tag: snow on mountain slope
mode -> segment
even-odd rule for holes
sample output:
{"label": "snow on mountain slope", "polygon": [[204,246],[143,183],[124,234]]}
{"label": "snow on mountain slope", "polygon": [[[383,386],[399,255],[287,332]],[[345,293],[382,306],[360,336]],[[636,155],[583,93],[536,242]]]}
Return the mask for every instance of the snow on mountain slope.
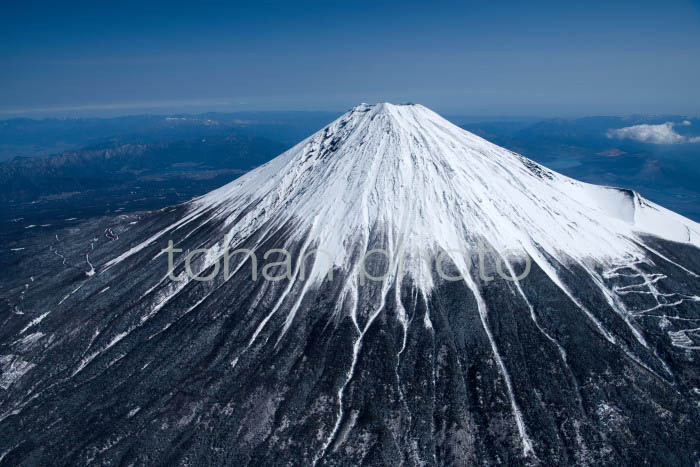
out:
{"label": "snow on mountain slope", "polygon": [[[352,245],[362,241],[375,226],[385,229],[393,245],[404,252],[407,264],[417,265],[417,252],[459,251],[450,255],[457,266],[467,267],[460,252],[472,251],[479,242],[486,242],[500,252],[531,254],[538,248],[561,261],[591,259],[608,265],[634,259],[646,253],[640,242],[640,233],[700,246],[700,225],[665,209],[628,190],[591,185],[570,179],[457,127],[423,106],[382,104],[356,106],[327,127],[270,162],[235,181],[192,202],[192,208],[199,212],[211,209],[231,223],[231,238],[242,238],[266,224],[271,233],[290,223],[295,226],[291,241],[310,235],[319,250],[330,253],[335,267],[348,268]],[[415,267],[406,271],[429,290],[432,281]],[[313,277],[321,279],[330,264],[316,264]]]}
{"label": "snow on mountain slope", "polygon": [[[386,288],[408,276],[425,295],[436,285],[430,262],[449,260],[459,271],[470,289],[478,295],[478,285],[471,280],[475,252],[493,251],[514,277],[510,260],[532,260],[585,314],[607,340],[616,342],[608,330],[569,290],[557,271],[558,265],[574,264],[584,269],[642,346],[648,345],[631,320],[628,311],[605,284],[605,272],[645,262],[653,265],[652,253],[697,278],[698,274],[664,256],[645,242],[646,235],[700,247],[700,225],[651,202],[630,190],[592,185],[573,180],[459,128],[423,106],[382,104],[361,104],[278,157],[237,180],[189,203],[187,215],[106,264],[106,270],[189,223],[222,222],[225,232],[196,268],[201,272],[218,262],[224,253],[243,246],[255,250],[284,231],[284,248],[291,251],[296,243],[302,245],[300,257],[313,256],[312,270],[300,274],[298,265],[276,307],[261,323],[249,342],[250,347],[297,283],[304,283],[300,298],[288,313],[283,332],[288,330],[307,291],[319,286],[333,267],[350,276],[343,292],[357,294],[367,256],[375,251],[372,238],[383,237],[382,248],[390,263],[381,276]],[[186,286],[188,277],[170,287],[154,307],[153,314]],[[691,294],[683,300],[700,300]],[[426,314],[426,326],[432,325]],[[158,285],[168,282],[165,276]]]}

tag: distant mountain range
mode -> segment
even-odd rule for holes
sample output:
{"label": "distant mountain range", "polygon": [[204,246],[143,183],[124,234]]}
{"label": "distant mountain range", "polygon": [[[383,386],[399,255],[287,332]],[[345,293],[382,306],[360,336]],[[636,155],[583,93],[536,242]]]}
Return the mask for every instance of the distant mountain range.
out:
{"label": "distant mountain range", "polygon": [[263,138],[230,134],[171,142],[143,143],[123,143],[111,142],[46,157],[20,158],[0,165],[0,200],[7,202],[20,202],[33,201],[43,196],[110,188],[116,185],[143,183],[181,178],[207,179],[226,174],[230,176],[239,175],[258,166],[286,148],[283,144]]}
{"label": "distant mountain range", "polygon": [[241,112],[228,114],[216,113],[193,115],[140,115],[111,118],[49,119],[39,120],[20,118],[0,121],[0,161],[23,157],[53,154],[109,142],[132,143],[172,142],[189,139],[219,136],[234,132],[242,135],[263,137],[273,139],[289,146],[319,128],[330,119],[335,118],[338,114],[326,112]]}

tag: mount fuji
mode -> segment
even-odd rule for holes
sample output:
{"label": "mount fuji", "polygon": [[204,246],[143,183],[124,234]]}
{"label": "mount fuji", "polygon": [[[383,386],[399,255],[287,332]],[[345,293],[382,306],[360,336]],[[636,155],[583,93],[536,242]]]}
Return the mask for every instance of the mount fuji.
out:
{"label": "mount fuji", "polygon": [[0,465],[230,465],[234,466],[477,465],[697,465],[700,456],[700,225],[649,201],[631,190],[586,184],[567,177],[461,129],[421,105],[361,104],[270,162],[212,192],[184,204],[154,212],[91,220],[49,238],[37,237],[28,246],[1,295],[6,305],[0,316]]}

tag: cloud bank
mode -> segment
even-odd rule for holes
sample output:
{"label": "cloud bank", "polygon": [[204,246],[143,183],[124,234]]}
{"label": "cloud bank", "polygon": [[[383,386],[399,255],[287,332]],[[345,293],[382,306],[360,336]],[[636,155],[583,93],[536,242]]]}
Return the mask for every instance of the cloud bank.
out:
{"label": "cloud bank", "polygon": [[687,120],[680,122],[668,122],[661,124],[654,125],[648,124],[635,125],[618,129],[610,129],[607,133],[608,138],[625,139],[629,139],[641,142],[653,144],[672,144],[695,143],[700,143],[700,137],[688,137],[680,134],[674,130],[674,126],[690,126],[691,122]]}

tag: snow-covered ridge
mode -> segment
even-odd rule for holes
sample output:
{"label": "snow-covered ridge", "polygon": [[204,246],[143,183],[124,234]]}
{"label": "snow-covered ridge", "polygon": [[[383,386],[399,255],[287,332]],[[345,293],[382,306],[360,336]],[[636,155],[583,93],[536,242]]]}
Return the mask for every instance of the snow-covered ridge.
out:
{"label": "snow-covered ridge", "polygon": [[[700,225],[647,200],[632,191],[592,185],[573,180],[465,131],[421,105],[395,105],[383,103],[375,105],[360,104],[315,134],[268,163],[229,184],[191,202],[196,211],[212,208],[230,223],[231,238],[242,238],[264,226],[272,232],[291,221],[300,237],[310,234],[316,247],[330,253],[336,266],[345,267],[353,244],[367,238],[370,230],[379,227],[385,230],[389,244],[411,256],[411,252],[435,249],[469,251],[480,241],[486,241],[498,251],[532,253],[537,246],[558,259],[592,259],[607,263],[645,254],[639,245],[641,233],[700,246]],[[460,266],[459,254],[454,256],[455,263]]]}

